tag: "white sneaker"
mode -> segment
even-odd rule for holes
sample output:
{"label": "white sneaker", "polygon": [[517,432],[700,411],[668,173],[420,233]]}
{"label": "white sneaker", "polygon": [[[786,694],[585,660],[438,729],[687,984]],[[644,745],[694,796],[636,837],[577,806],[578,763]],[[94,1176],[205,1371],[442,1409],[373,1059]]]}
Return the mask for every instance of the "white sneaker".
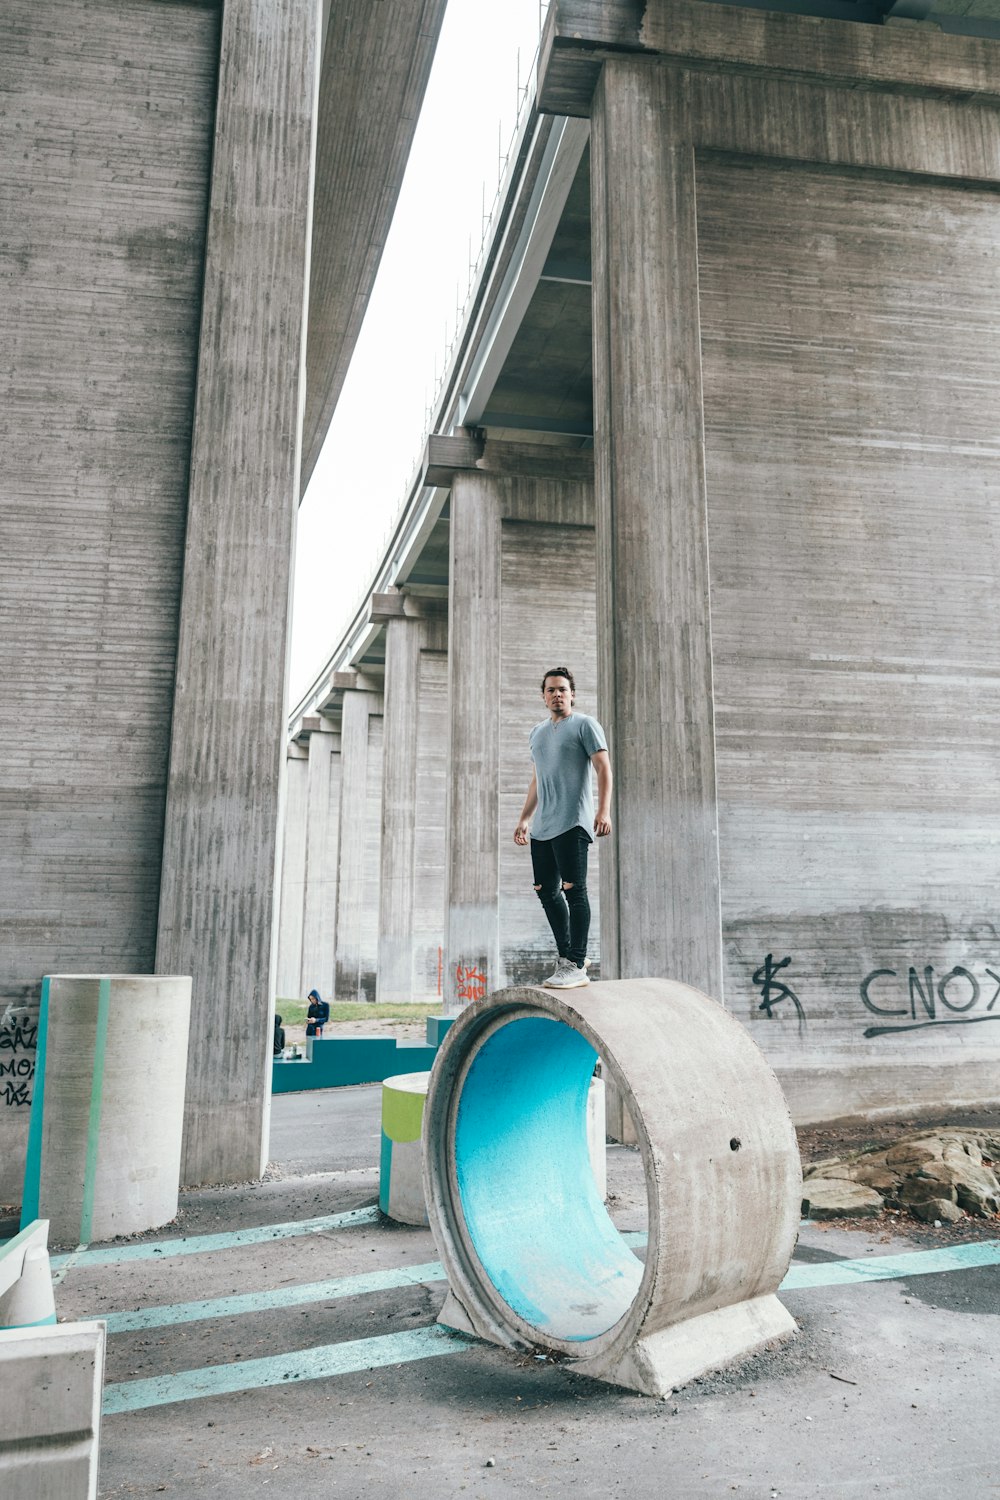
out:
{"label": "white sneaker", "polygon": [[566,989],[585,986],[589,985],[590,981],[585,967],[578,967],[569,959],[560,957],[557,963],[555,972],[543,981],[543,987],[558,989]]}

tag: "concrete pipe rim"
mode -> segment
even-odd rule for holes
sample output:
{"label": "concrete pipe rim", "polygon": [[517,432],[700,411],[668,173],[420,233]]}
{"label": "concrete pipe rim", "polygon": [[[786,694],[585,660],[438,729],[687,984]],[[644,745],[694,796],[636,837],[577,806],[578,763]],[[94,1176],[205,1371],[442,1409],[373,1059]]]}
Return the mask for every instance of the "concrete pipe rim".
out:
{"label": "concrete pipe rim", "polygon": [[[430,1219],[453,1290],[499,1342],[576,1359],[602,1356],[633,1341],[644,1322],[654,1295],[658,1261],[659,1206],[650,1201],[650,1186],[657,1178],[650,1172],[651,1148],[645,1125],[628,1081],[606,1040],[567,999],[537,986],[509,988],[468,1006],[450,1028],[433,1069],[425,1112],[425,1191]],[[645,1263],[635,1256],[615,1227],[605,1204],[600,1202],[599,1229],[615,1239],[620,1266],[627,1258],[636,1268],[635,1285],[612,1321],[598,1331],[563,1336],[530,1320],[500,1292],[494,1268],[483,1261],[475,1242],[475,1228],[468,1221],[459,1172],[460,1150],[455,1150],[459,1115],[473,1069],[495,1038],[515,1024],[534,1020],[553,1025],[584,1040],[629,1104],[643,1160],[649,1234]],[[580,1118],[580,1149],[585,1155],[584,1120]],[[592,1061],[587,1068],[587,1088],[593,1068]]]}

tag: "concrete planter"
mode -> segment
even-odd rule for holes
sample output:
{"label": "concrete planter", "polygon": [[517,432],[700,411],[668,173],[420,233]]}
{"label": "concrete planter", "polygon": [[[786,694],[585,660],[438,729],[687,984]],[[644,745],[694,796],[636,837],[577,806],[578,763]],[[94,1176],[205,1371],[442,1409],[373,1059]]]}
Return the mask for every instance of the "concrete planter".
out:
{"label": "concrete planter", "polygon": [[172,1220],[177,1212],[191,997],[190,977],[62,975],[44,979],[39,1022],[37,1073],[31,1115],[21,1223],[40,1217],[49,1219],[52,1241],[74,1245],[152,1229]]}

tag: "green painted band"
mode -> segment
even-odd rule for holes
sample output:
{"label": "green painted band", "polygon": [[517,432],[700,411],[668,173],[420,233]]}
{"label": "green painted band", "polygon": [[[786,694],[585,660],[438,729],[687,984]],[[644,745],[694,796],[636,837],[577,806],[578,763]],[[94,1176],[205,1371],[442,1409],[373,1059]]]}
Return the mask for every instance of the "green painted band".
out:
{"label": "green painted band", "polygon": [[382,1128],[389,1139],[397,1143],[404,1143],[420,1139],[424,1107],[426,1099],[425,1093],[397,1090],[383,1085],[382,1096]]}
{"label": "green painted band", "polygon": [[49,1008],[50,976],[45,976],[42,981],[38,1027],[36,1038],[36,1054],[23,1189],[20,1228],[24,1229],[38,1218],[40,1189],[44,1099],[45,1065]]}
{"label": "green painted band", "polygon": [[85,1244],[91,1240],[98,1154],[98,1150],[111,987],[110,978],[105,977],[100,980],[88,1129],[81,1215],[80,1241]]}
{"label": "green painted band", "polygon": [[54,1312],[47,1317],[23,1324],[3,1325],[3,1332],[9,1332],[53,1325],[57,1324],[57,1316]]}

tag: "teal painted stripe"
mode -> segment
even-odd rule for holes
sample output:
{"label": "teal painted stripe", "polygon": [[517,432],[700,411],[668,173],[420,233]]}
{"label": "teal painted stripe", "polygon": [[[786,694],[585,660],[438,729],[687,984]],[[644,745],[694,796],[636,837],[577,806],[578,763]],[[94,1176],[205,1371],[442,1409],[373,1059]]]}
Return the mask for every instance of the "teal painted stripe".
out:
{"label": "teal painted stripe", "polygon": [[[461,1335],[434,1325],[397,1334],[379,1336],[275,1356],[112,1385],[105,1390],[104,1413],[108,1415],[209,1396],[281,1384],[293,1380],[324,1378],[462,1351],[470,1342]],[[989,1241],[937,1250],[909,1252],[900,1255],[792,1267],[780,1290],[787,1291],[970,1269],[1000,1263],[1000,1241]],[[436,1262],[394,1271],[341,1279],[339,1283],[318,1283],[324,1297],[351,1294],[348,1289],[330,1293],[329,1286],[368,1291],[433,1280],[431,1272],[444,1273]],[[283,1289],[281,1305],[292,1305],[297,1291],[305,1301],[308,1287]],[[189,1306],[201,1308],[248,1302],[251,1298],[234,1297]],[[124,1325],[115,1326],[115,1319],[138,1315],[105,1315],[110,1331],[124,1331]],[[638,1232],[623,1236],[632,1244],[640,1244],[646,1236]],[[128,1327],[151,1327],[157,1324],[146,1321]],[[148,1309],[149,1315],[174,1309]],[[247,1306],[240,1311],[258,1310]]]}
{"label": "teal painted stripe", "polygon": [[98,1010],[95,1037],[92,1082],[87,1135],[80,1232],[80,1241],[86,1243],[91,1239],[92,1233],[104,1075],[110,1001],[110,978],[102,978],[99,983]]}
{"label": "teal painted stripe", "polygon": [[[89,1315],[105,1321],[111,1334],[263,1312],[445,1280],[445,1270],[437,1261],[263,1291],[113,1313],[102,1312]],[[989,1241],[934,1250],[909,1252],[900,1255],[792,1266],[779,1290],[789,1291],[966,1270],[1000,1263],[1000,1241]],[[644,1232],[631,1232],[622,1236],[629,1245],[642,1246],[648,1238]]]}
{"label": "teal painted stripe", "polygon": [[106,1265],[146,1259],[164,1259],[180,1255],[210,1253],[277,1239],[303,1236],[380,1221],[379,1210],[373,1206],[318,1218],[256,1227],[238,1231],[100,1248],[92,1250],[77,1251],[52,1257],[51,1264],[55,1268],[65,1265],[70,1261],[81,1266]]}
{"label": "teal painted stripe", "polygon": [[994,1240],[956,1245],[932,1250],[907,1252],[896,1255],[866,1257],[862,1259],[827,1262],[792,1266],[779,1290],[786,1291],[906,1278],[915,1276],[959,1271],[1000,1264],[1000,1241]]}
{"label": "teal painted stripe", "polygon": [[469,1341],[459,1334],[435,1325],[391,1335],[378,1336],[268,1357],[116,1384],[105,1388],[103,1410],[105,1415],[141,1410],[149,1407],[295,1382],[337,1376],[460,1352],[469,1347]]}
{"label": "teal painted stripe", "polygon": [[438,1261],[256,1292],[109,1314],[103,1311],[95,1316],[106,1322],[109,1334],[261,1312],[440,1281],[445,1278],[444,1268]]}
{"label": "teal painted stripe", "polygon": [[22,1229],[38,1217],[41,1165],[45,1071],[49,1006],[50,977],[46,975],[42,980],[38,1029],[36,1040],[36,1062],[30,1114],[20,1225]]}

